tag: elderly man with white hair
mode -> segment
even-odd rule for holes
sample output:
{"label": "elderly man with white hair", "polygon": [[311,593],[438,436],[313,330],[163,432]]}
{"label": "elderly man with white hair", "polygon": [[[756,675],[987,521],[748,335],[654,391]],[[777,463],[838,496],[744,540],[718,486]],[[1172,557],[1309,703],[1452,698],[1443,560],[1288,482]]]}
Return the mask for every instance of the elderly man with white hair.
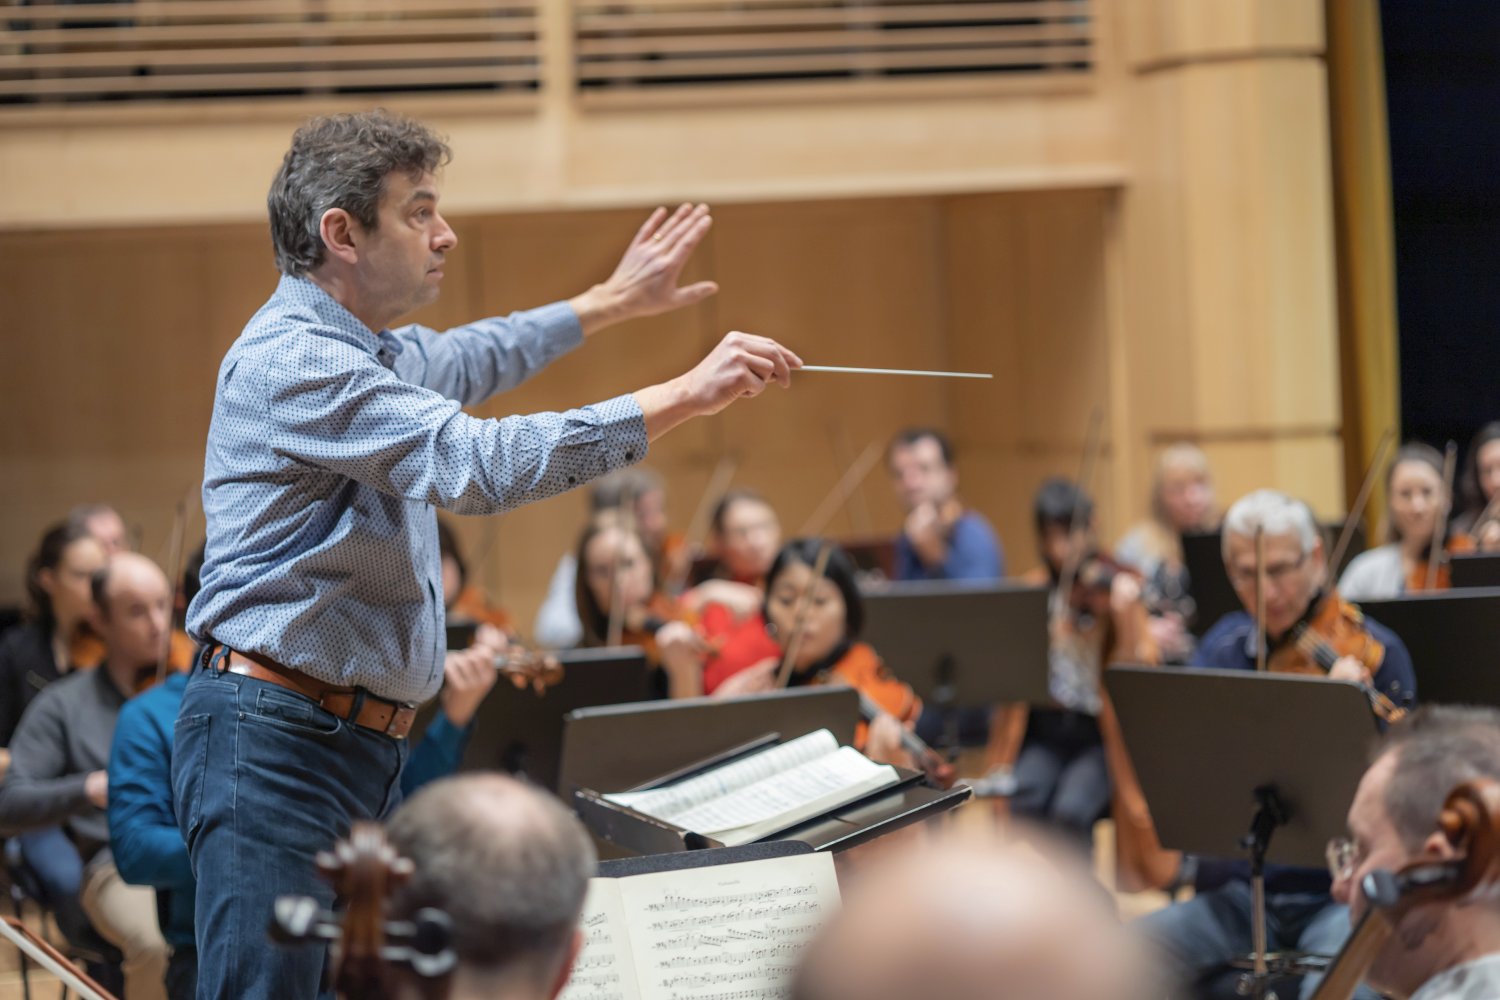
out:
{"label": "elderly man with white hair", "polygon": [[[1228,510],[1223,523],[1223,553],[1227,574],[1245,610],[1229,613],[1210,629],[1191,660],[1194,667],[1255,670],[1261,642],[1269,655],[1295,640],[1301,626],[1315,618],[1336,595],[1324,590],[1326,560],[1321,532],[1307,504],[1277,491],[1259,490],[1240,499]],[[1239,974],[1227,968],[1228,961],[1247,955],[1252,948],[1251,897],[1248,862],[1199,859],[1195,898],[1146,917],[1143,926],[1195,997],[1233,998]],[[1268,947],[1272,950],[1332,955],[1349,933],[1348,909],[1331,898],[1329,871],[1270,865],[1266,870]],[[1384,648],[1384,657],[1373,672],[1353,657],[1341,658],[1329,672],[1330,677],[1371,685],[1399,706],[1410,707],[1415,699],[1415,678],[1409,654],[1397,635],[1372,620],[1362,619],[1363,626]],[[1264,634],[1259,634],[1253,616],[1260,576],[1264,578]],[[1318,980],[1314,976],[1303,980],[1301,997],[1311,997]],[[1363,987],[1355,996],[1361,1000],[1377,1000]],[[1261,536],[1262,557],[1257,556],[1257,534]]]}

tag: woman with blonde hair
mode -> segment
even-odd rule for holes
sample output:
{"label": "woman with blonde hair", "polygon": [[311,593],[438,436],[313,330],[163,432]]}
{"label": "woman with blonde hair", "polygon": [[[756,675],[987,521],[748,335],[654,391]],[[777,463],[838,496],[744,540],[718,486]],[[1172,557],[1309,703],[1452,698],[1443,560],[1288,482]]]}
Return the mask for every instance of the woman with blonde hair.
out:
{"label": "woman with blonde hair", "polygon": [[1190,582],[1183,557],[1182,536],[1187,533],[1213,530],[1217,522],[1212,481],[1206,455],[1195,445],[1180,442],[1164,449],[1158,456],[1153,472],[1150,519],[1135,526],[1115,545],[1116,558],[1135,567],[1143,575],[1145,600],[1151,611],[1151,632],[1166,662],[1184,663],[1193,646],[1187,626],[1196,608],[1190,595]]}

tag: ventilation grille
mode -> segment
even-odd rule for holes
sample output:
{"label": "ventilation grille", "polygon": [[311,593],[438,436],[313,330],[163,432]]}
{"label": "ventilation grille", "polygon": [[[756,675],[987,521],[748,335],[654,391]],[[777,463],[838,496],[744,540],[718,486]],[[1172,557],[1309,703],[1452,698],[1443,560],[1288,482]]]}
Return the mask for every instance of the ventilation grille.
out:
{"label": "ventilation grille", "polygon": [[43,1],[12,7],[0,5],[0,103],[87,103],[133,99],[215,99],[294,94],[371,94],[536,89],[539,80],[536,0],[154,0],[70,3]]}
{"label": "ventilation grille", "polygon": [[575,0],[577,78],[582,89],[657,88],[692,85],[731,85],[770,82],[957,76],[1053,77],[1085,74],[1091,68],[1093,27],[1089,0],[638,0]]}

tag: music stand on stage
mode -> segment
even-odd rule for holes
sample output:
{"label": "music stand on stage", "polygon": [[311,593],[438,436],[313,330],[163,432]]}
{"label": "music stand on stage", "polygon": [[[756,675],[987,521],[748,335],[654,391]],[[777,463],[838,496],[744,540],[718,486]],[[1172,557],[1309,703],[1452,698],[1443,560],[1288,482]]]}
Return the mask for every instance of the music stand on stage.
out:
{"label": "music stand on stage", "polygon": [[557,792],[570,805],[577,789],[626,790],[698,760],[728,751],[775,732],[787,740],[827,728],[841,745],[852,743],[859,718],[859,695],[853,688],[829,686],[780,691],[734,699],[699,698],[582,709],[570,712],[564,721],[562,757]]}
{"label": "music stand on stage", "polygon": [[[557,788],[562,752],[564,717],[577,709],[637,702],[649,697],[649,669],[639,646],[573,650],[556,654],[564,669],[563,679],[540,695],[528,688],[518,690],[503,676],[480,705],[459,771],[498,770],[523,776],[549,791]],[[422,709],[411,735],[413,746],[438,710],[436,699]]]}
{"label": "music stand on stage", "polygon": [[1421,701],[1433,703],[1465,703],[1500,707],[1500,672],[1495,669],[1493,657],[1500,648],[1500,588],[1417,593],[1395,599],[1362,601],[1359,606],[1368,619],[1392,629],[1402,640],[1411,655]]}
{"label": "music stand on stage", "polygon": [[[1201,638],[1223,615],[1243,609],[1223,565],[1221,533],[1217,531],[1185,533],[1182,538],[1184,565],[1188,573],[1190,594],[1196,606],[1196,614],[1192,626],[1193,633]],[[1365,549],[1366,539],[1363,525],[1356,525],[1345,555],[1331,579],[1338,580],[1350,561]],[[1322,525],[1325,557],[1330,555],[1344,526],[1343,522]]]}
{"label": "music stand on stage", "polygon": [[1500,553],[1471,553],[1452,555],[1450,564],[1451,586],[1455,589],[1500,588]]}
{"label": "music stand on stage", "polygon": [[1132,761],[1163,847],[1201,855],[1226,858],[1245,851],[1252,866],[1252,972],[1247,983],[1258,996],[1273,973],[1308,971],[1300,956],[1266,956],[1265,862],[1322,868],[1328,841],[1345,833],[1347,811],[1365,769],[1370,742],[1379,733],[1366,691],[1357,684],[1315,677],[1223,670],[1117,667],[1105,670],[1105,681]]}
{"label": "music stand on stage", "polygon": [[885,662],[928,703],[938,707],[980,708],[1003,702],[1047,703],[1051,700],[1048,685],[1048,588],[1003,584],[977,584],[945,581],[901,582],[864,591],[866,620],[862,638],[878,651]]}

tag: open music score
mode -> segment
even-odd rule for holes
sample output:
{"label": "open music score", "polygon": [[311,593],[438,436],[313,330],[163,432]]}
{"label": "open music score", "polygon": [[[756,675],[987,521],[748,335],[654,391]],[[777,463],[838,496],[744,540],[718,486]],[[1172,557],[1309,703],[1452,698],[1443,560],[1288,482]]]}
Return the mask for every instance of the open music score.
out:
{"label": "open music score", "polygon": [[802,949],[838,906],[839,894],[832,857],[824,852],[799,856],[592,881],[582,917],[585,943],[561,1000],[778,1000],[785,995]]}

